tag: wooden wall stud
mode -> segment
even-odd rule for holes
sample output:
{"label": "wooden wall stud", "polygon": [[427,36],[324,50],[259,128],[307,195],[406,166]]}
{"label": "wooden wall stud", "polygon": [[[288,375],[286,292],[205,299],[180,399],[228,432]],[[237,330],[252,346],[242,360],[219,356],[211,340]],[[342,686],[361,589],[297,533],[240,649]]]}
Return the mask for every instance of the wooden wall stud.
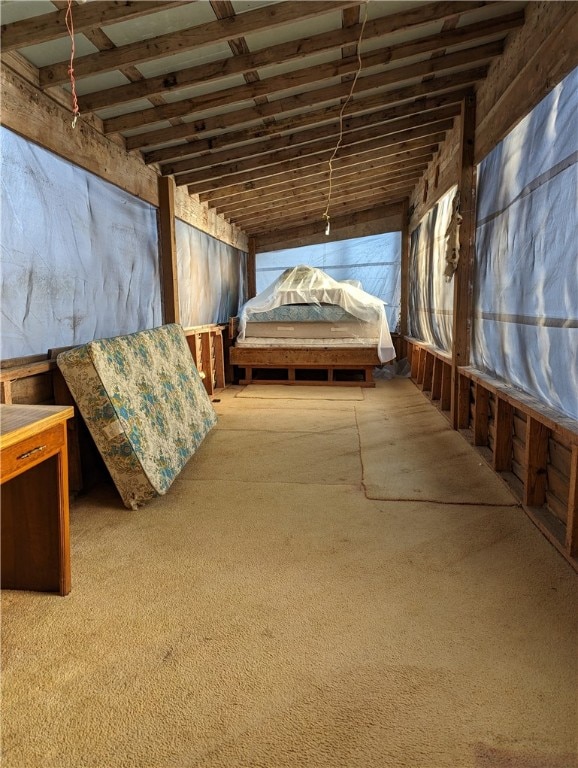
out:
{"label": "wooden wall stud", "polygon": [[540,506],[544,504],[546,499],[548,449],[548,443],[550,432],[545,425],[528,415],[527,422],[525,452],[525,473],[523,503],[529,506]]}
{"label": "wooden wall stud", "polygon": [[567,524],[566,529],[566,547],[571,557],[578,557],[578,445],[574,444],[572,449],[570,481]]}
{"label": "wooden wall stud", "polygon": [[489,412],[489,391],[478,383],[475,383],[474,387],[475,395],[475,399],[473,425],[473,441],[475,446],[488,446]]}
{"label": "wooden wall stud", "polygon": [[514,409],[512,405],[501,397],[496,397],[496,403],[495,426],[495,436],[493,460],[493,468],[497,471],[511,471],[512,465],[513,439],[513,427]]}

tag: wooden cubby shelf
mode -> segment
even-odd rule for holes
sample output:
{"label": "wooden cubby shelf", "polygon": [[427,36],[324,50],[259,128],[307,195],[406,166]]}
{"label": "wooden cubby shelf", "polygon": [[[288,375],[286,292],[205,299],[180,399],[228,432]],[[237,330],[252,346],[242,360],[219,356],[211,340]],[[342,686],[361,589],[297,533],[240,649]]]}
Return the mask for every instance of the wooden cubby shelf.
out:
{"label": "wooden cubby shelf", "polygon": [[[535,398],[471,367],[457,367],[454,374],[457,378],[457,401],[456,406],[458,429],[493,469],[504,478],[531,519],[578,572],[578,422],[541,403]],[[450,419],[452,387],[452,361],[450,355],[418,340],[407,337],[408,356],[411,366],[411,378],[429,400]]]}

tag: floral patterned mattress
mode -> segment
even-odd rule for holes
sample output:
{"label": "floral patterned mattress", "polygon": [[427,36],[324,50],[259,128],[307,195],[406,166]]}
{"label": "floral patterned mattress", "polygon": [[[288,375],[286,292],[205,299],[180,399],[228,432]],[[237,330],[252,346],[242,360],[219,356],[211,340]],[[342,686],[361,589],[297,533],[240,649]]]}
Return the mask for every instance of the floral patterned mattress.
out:
{"label": "floral patterned mattress", "polygon": [[135,509],[151,498],[165,493],[188,460],[196,451],[206,435],[216,422],[217,417],[195,366],[181,325],[171,324],[129,335],[97,340],[60,354],[57,363],[113,479],[126,507]]}

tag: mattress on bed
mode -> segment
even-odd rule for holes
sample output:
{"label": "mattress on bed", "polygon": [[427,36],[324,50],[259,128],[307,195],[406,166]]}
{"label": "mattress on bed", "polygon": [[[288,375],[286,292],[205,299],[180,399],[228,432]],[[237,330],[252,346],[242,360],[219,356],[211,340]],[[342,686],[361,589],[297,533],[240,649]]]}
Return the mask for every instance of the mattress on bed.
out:
{"label": "mattress on bed", "polygon": [[295,348],[310,347],[347,348],[361,348],[376,347],[378,342],[378,337],[364,339],[356,338],[297,338],[293,337],[285,338],[251,337],[246,337],[243,339],[236,339],[235,347],[250,348]]}
{"label": "mattress on bed", "polygon": [[324,304],[286,304],[264,311],[250,311],[247,316],[247,322],[287,322],[291,323],[298,322],[321,322],[334,323],[359,321],[357,318],[338,305]]}
{"label": "mattress on bed", "polygon": [[379,328],[375,325],[358,320],[353,321],[337,323],[321,322],[258,322],[248,321],[246,326],[245,337],[258,337],[275,339],[286,338],[309,338],[340,339],[344,338],[363,339],[370,338],[377,339],[379,335]]}
{"label": "mattress on bed", "polygon": [[58,355],[57,363],[113,479],[125,506],[135,509],[149,499],[164,494],[216,422],[216,415],[193,361],[182,327],[172,324],[128,335],[97,340]]}
{"label": "mattress on bed", "polygon": [[[289,338],[302,340],[316,338],[323,346],[337,342],[347,342],[348,346],[366,346],[368,334],[374,337],[378,356],[381,362],[387,362],[395,358],[395,351],[387,323],[384,301],[362,290],[361,286],[342,281],[336,281],[320,269],[304,265],[299,265],[285,270],[269,287],[243,305],[239,318],[237,345],[241,346],[247,336],[260,339],[284,341]],[[361,323],[350,338],[341,330],[325,332],[320,329],[305,336],[305,329],[298,329],[297,324],[310,322],[330,323],[336,328],[342,324],[357,322]],[[273,331],[264,331],[255,327],[248,329],[249,323],[274,322],[278,327]],[[295,325],[295,331],[290,331],[284,324]],[[375,330],[368,332],[368,326]]]}

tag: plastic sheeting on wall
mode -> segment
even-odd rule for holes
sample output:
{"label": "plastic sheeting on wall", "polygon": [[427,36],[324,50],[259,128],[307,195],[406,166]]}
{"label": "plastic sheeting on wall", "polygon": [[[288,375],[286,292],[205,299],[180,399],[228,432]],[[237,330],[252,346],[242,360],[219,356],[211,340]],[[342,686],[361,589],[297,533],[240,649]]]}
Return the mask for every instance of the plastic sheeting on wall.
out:
{"label": "plastic sheeting on wall", "polygon": [[409,333],[415,338],[426,342],[446,352],[451,350],[452,339],[454,279],[448,282],[444,274],[446,266],[446,234],[452,213],[452,202],[458,187],[454,186],[429,210],[412,233],[410,247],[409,288]]}
{"label": "plastic sheeting on wall", "polygon": [[1,209],[1,358],[45,353],[48,349],[81,344],[95,339],[143,330],[162,323],[156,214],[154,207],[3,128],[0,133],[2,160]]}
{"label": "plastic sheeting on wall", "polygon": [[361,282],[364,291],[382,300],[385,304],[387,321],[390,329],[394,330],[398,327],[400,310],[401,282],[401,232],[395,232],[372,236],[263,253],[256,254],[256,285],[257,293],[261,293],[279,277],[285,269],[303,264],[321,269],[336,281],[355,280]]}
{"label": "plastic sheeting on wall", "polygon": [[478,174],[478,208],[472,361],[475,366],[508,382],[573,418],[578,418],[578,251],[576,243],[578,228],[578,131],[575,124],[578,111],[578,68],[558,85],[481,163]]}
{"label": "plastic sheeting on wall", "polygon": [[228,322],[229,317],[236,316],[246,299],[246,254],[239,250],[203,232],[180,220],[176,220],[176,233],[180,318],[182,327]]}

